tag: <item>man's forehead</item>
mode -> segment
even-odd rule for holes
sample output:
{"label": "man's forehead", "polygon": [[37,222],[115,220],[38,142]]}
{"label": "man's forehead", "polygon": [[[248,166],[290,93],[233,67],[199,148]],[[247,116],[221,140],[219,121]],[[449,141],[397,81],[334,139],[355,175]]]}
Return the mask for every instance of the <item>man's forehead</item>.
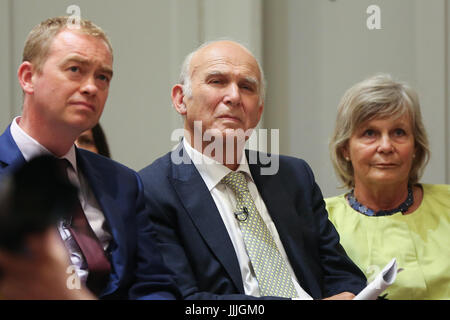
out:
{"label": "man's forehead", "polygon": [[252,74],[260,79],[260,72],[256,60],[250,52],[239,44],[231,42],[223,42],[218,43],[214,43],[199,50],[192,59],[190,67],[191,73],[193,76],[197,71],[214,72],[218,73],[221,72],[226,73],[231,68],[236,69],[248,74]]}
{"label": "man's forehead", "polygon": [[81,32],[69,30],[63,30],[55,36],[50,47],[50,53],[52,53],[59,50],[70,51],[74,53],[78,53],[83,52],[91,54],[95,53],[98,55],[104,55],[106,60],[112,60],[112,54],[107,44],[103,39],[95,37],[91,35],[85,34]]}
{"label": "man's forehead", "polygon": [[55,62],[49,62],[52,58],[57,59],[58,65],[64,65],[71,62],[75,62],[87,65],[93,65],[112,76],[113,72],[113,57],[107,44],[104,40],[81,32],[69,30],[63,30],[55,36],[50,46],[47,58],[45,64]]}
{"label": "man's forehead", "polygon": [[242,75],[253,76],[259,78],[259,73],[258,68],[247,64],[236,64],[231,61],[223,60],[216,60],[212,61],[206,61],[203,63],[191,66],[192,76],[196,73],[200,73],[203,75],[213,75],[237,73],[237,72]]}

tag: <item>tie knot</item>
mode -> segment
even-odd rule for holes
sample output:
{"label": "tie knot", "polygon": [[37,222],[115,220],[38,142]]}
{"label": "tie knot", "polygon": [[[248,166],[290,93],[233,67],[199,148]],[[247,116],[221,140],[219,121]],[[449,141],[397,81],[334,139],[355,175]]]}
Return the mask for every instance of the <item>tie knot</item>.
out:
{"label": "tie knot", "polygon": [[226,184],[229,187],[237,194],[242,193],[240,192],[248,191],[247,181],[244,173],[240,171],[236,172],[233,171],[226,175],[222,180],[222,182]]}
{"label": "tie knot", "polygon": [[65,158],[57,158],[56,161],[56,163],[63,176],[67,178],[68,177],[67,170],[68,168],[72,167],[71,163]]}

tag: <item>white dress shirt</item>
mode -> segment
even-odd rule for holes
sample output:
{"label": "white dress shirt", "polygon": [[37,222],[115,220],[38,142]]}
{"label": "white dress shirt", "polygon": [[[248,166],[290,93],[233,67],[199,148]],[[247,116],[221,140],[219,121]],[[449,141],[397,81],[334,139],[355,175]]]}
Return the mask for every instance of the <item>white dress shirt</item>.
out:
{"label": "white dress shirt", "polygon": [[[112,237],[106,227],[106,220],[102,211],[86,179],[81,172],[78,171],[74,144],[70,149],[67,154],[62,157],[68,160],[71,164],[72,168],[68,167],[68,175],[70,180],[79,190],[79,199],[90,226],[98,238],[104,249],[106,250]],[[52,155],[52,153],[38,142],[26,133],[18,124],[20,117],[15,117],[10,128],[13,139],[27,162],[33,158],[42,155]],[[72,264],[77,267],[77,272],[82,282],[86,281],[88,273],[87,266],[85,261],[78,246],[75,243],[68,248]],[[65,242],[67,247],[68,240],[71,236],[69,230],[65,228],[63,223],[59,222],[58,228],[62,238]]]}
{"label": "white dress shirt", "polygon": [[[222,164],[204,155],[195,149],[191,147],[187,139],[183,139],[184,148],[203,179],[218,209],[234,247],[238,260],[244,286],[245,294],[257,297],[261,296],[256,276],[247,253],[243,237],[237,220],[234,214],[237,204],[235,196],[232,190],[221,181],[231,170]],[[287,257],[286,253],[280,239],[276,228],[258,191],[251,174],[246,157],[243,154],[237,171],[244,171],[248,183],[248,187],[255,204],[263,220],[267,226],[274,240],[279,251],[286,262],[289,271],[296,290],[298,294],[298,299],[312,299],[300,286]]]}

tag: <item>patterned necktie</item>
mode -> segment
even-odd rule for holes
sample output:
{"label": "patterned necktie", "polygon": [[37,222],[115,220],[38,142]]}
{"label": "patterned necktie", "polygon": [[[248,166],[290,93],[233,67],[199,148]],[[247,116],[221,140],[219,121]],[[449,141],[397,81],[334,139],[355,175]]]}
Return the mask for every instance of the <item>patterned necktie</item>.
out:
{"label": "patterned necktie", "polygon": [[[111,266],[107,258],[100,242],[91,228],[86,218],[80,202],[78,201],[74,209],[71,222],[67,227],[81,250],[87,264],[89,272],[86,284],[88,288],[96,294],[100,292],[108,278],[111,270]],[[64,159],[59,159],[59,162],[67,179],[68,179],[67,168],[72,166],[68,160]]]}
{"label": "patterned necktie", "polygon": [[270,232],[259,213],[251,196],[244,173],[240,172],[231,172],[221,181],[232,189],[236,196],[238,213],[235,214],[242,232],[247,252],[256,275],[260,290],[261,296],[276,296],[280,297],[293,298],[298,296],[293,283],[285,261],[281,255]]}

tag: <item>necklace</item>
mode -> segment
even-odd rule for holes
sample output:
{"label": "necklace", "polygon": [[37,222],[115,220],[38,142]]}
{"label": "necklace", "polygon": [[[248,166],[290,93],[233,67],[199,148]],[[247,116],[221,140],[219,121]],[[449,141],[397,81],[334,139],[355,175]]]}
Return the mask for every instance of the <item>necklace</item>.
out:
{"label": "necklace", "polygon": [[412,204],[413,204],[414,200],[412,188],[409,184],[408,186],[408,194],[406,200],[397,207],[393,209],[387,210],[381,210],[376,212],[373,210],[363,205],[355,198],[354,193],[354,188],[346,196],[351,207],[355,210],[365,215],[370,216],[384,216],[391,215],[398,212],[406,213]]}

